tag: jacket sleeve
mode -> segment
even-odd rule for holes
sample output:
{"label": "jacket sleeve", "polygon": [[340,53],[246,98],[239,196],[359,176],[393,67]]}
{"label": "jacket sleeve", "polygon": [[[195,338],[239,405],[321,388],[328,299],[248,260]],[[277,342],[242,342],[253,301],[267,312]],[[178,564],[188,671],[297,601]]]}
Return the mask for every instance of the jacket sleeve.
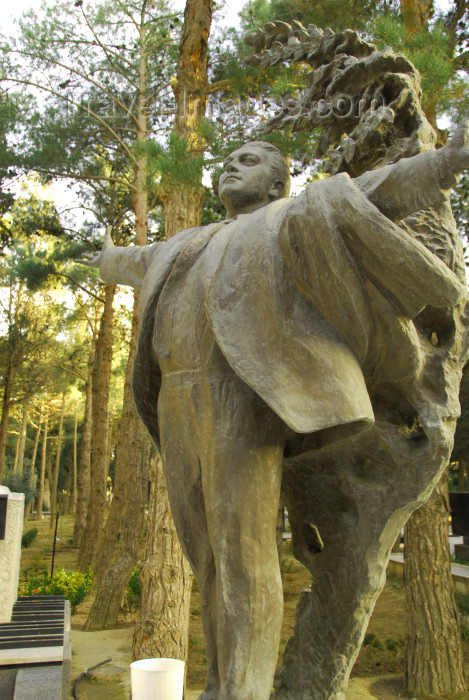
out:
{"label": "jacket sleeve", "polygon": [[[345,241],[369,279],[385,294],[397,302],[406,317],[413,318],[427,305],[443,308],[457,304],[466,296],[466,288],[451,270],[435,255],[420,242],[409,235],[404,229],[392,222],[380,207],[376,206],[370,198],[363,197],[360,202],[359,187],[355,196],[340,196],[336,206],[335,216]],[[356,180],[350,182],[353,189],[353,184],[357,184]],[[398,216],[403,214],[402,208]]]}
{"label": "jacket sleeve", "polygon": [[448,164],[444,149],[427,151],[409,158],[403,158],[396,163],[367,172],[353,180],[371,203],[375,205],[385,216],[394,221],[402,219],[414,212],[444,203],[449,198],[450,190],[457,183],[458,179]]}
{"label": "jacket sleeve", "polygon": [[119,284],[129,286],[138,290],[142,285],[146,273],[157,251],[163,243],[155,243],[151,245],[140,246],[116,247],[105,249],[102,254],[99,271],[102,281],[108,284]]}
{"label": "jacket sleeve", "polygon": [[465,287],[445,264],[421,243],[395,223],[366,196],[362,188],[346,174],[340,174],[309,186],[296,200],[289,210],[281,230],[281,245],[284,258],[298,285],[311,300],[322,315],[329,318],[331,302],[337,309],[338,323],[354,317],[366,318],[362,310],[367,308],[365,280],[370,280],[393,305],[399,315],[412,319],[427,305],[443,308],[457,304],[466,294]]}

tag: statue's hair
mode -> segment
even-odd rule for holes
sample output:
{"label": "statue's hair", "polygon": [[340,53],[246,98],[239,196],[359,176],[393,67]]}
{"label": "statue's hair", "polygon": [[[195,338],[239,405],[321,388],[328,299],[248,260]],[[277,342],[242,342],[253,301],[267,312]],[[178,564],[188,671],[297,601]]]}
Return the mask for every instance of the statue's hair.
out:
{"label": "statue's hair", "polygon": [[288,197],[290,189],[290,174],[287,162],[280,150],[274,145],[268,142],[262,141],[251,141],[253,142],[248,142],[243,146],[253,146],[268,151],[271,156],[270,163],[271,171],[276,180],[280,180],[284,186],[283,192],[279,198]]}

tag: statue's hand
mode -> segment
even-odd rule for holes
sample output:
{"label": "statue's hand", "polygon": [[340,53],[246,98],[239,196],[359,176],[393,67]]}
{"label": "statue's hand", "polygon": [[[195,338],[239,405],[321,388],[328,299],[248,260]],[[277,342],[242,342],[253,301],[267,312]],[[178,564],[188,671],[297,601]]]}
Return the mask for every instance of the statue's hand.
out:
{"label": "statue's hand", "polygon": [[97,252],[87,253],[83,253],[81,258],[74,261],[91,267],[95,267],[99,268],[102,261],[103,254],[106,250],[114,247],[111,233],[112,227],[108,225],[106,232],[103,243],[102,250]]}
{"label": "statue's hand", "polygon": [[457,127],[451,139],[443,149],[447,158],[448,162],[454,173],[459,173],[469,168],[469,112],[467,112],[464,118]]}

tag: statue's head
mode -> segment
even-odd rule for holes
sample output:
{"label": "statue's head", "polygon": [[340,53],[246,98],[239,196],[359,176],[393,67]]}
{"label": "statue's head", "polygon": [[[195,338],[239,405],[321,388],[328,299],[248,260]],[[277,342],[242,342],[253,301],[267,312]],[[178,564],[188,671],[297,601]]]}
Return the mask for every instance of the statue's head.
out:
{"label": "statue's head", "polygon": [[277,199],[288,196],[290,180],[289,170],[285,159],[279,150],[272,144],[260,141],[253,141],[245,144],[231,153],[224,161],[224,169],[219,180],[219,196],[226,209],[228,218],[237,214],[251,212]]}

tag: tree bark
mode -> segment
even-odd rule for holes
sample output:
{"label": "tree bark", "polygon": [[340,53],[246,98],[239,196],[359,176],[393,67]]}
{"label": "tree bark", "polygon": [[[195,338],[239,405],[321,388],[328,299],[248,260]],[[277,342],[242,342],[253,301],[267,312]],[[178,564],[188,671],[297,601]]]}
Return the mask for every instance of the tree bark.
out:
{"label": "tree bark", "polygon": [[[408,640],[406,654],[406,688],[412,694],[461,692],[465,687],[460,643],[460,635],[454,601],[454,594],[449,552],[449,519],[448,475],[445,471],[428,502],[414,513],[406,524],[404,534],[404,547],[405,561],[404,565],[407,608]],[[401,0],[401,10],[407,39],[410,45],[415,34],[426,29],[433,12],[433,0]],[[437,129],[436,118],[437,96],[426,94],[424,107],[427,118],[436,131],[438,140],[437,147],[443,145],[445,135]]]}
{"label": "tree bark", "polygon": [[130,439],[125,448],[125,454],[121,453],[121,460],[127,456],[132,469],[131,478],[127,480],[125,498],[121,512],[121,520],[124,526],[121,531],[118,551],[113,561],[100,576],[96,598],[90,611],[85,627],[88,630],[108,628],[116,626],[126,587],[138,560],[138,548],[144,520],[147,482],[147,471],[142,438],[144,428],[134,408],[134,415],[130,421],[126,419],[126,427],[131,428],[131,433],[127,435]]}
{"label": "tree bark", "polygon": [[[119,427],[116,451],[116,464],[113,497],[106,524],[99,546],[99,552],[95,569],[95,581],[99,587],[104,574],[111,565],[117,545],[120,550],[130,546],[126,534],[129,529],[129,525],[123,514],[127,512],[128,502],[133,500],[133,510],[144,513],[145,493],[135,492],[141,497],[136,501],[134,484],[141,470],[141,457],[143,446],[143,427],[137,412],[132,393],[132,369],[138,335],[138,295],[135,294],[133,312],[131,342],[126,370],[124,388],[123,408]],[[137,546],[139,533],[133,528],[135,542],[131,547],[135,554],[134,567],[137,560]],[[126,541],[125,546],[121,534]],[[121,599],[124,591],[122,588]]]}
{"label": "tree bark", "polygon": [[28,412],[27,407],[24,407],[22,413],[22,419],[19,437],[17,461],[15,469],[18,473],[23,474],[24,459],[25,447]]}
{"label": "tree bark", "polygon": [[71,485],[71,492],[70,507],[69,512],[75,514],[76,510],[77,500],[77,444],[78,422],[78,402],[75,406],[74,419],[73,444],[72,464]]}
{"label": "tree bark", "polygon": [[406,692],[412,696],[434,695],[445,696],[450,693],[464,693],[466,689],[462,661],[461,641],[450,566],[449,536],[449,502],[447,481],[448,475],[446,470],[427,503],[415,512],[406,525],[404,548],[405,555],[404,574],[408,626],[407,635],[407,649],[405,663],[405,680]]}
{"label": "tree bark", "polygon": [[[178,60],[177,77],[172,86],[175,97],[175,119],[173,132],[186,139],[192,157],[200,157],[204,154],[205,143],[198,132],[199,123],[205,116],[208,88],[208,41],[211,25],[213,0],[187,0],[185,8],[184,22]],[[200,225],[201,210],[203,199],[202,170],[198,177],[191,182],[162,182],[160,194],[164,207],[165,230],[167,239],[184,229]]]}
{"label": "tree bark", "polygon": [[47,445],[48,423],[48,413],[46,408],[46,412],[44,420],[44,426],[41,453],[41,459],[38,482],[38,489],[36,511],[36,520],[42,520],[42,511],[45,475],[46,465]]}
{"label": "tree bark", "polygon": [[109,423],[109,394],[112,358],[112,340],[113,302],[115,291],[115,285],[106,285],[104,295],[104,308],[101,320],[96,347],[96,351],[92,377],[92,434],[90,490],[90,494],[85,527],[81,540],[78,561],[78,569],[82,572],[86,572],[88,568],[94,569],[99,539],[103,527],[106,495],[106,481],[108,469],[107,454],[107,434]]}
{"label": "tree bark", "polygon": [[[33,489],[34,485],[34,473],[37,455],[37,453],[42,422],[43,406],[41,405],[38,418],[38,423],[32,451],[31,461],[29,469],[29,478],[28,482],[31,489]],[[31,499],[26,505],[24,515],[24,521],[27,521],[31,510],[34,499]]]}
{"label": "tree bark", "polygon": [[64,420],[65,404],[66,399],[63,393],[59,422],[57,440],[56,455],[54,467],[51,471],[50,492],[50,509],[51,513],[49,526],[51,530],[55,524],[55,519],[57,507],[57,492],[58,478],[60,466],[60,461],[62,442],[63,420]]}
{"label": "tree bark", "polygon": [[[131,340],[125,378],[123,408],[116,451],[116,471],[112,502],[104,532],[100,541],[95,573],[95,581],[98,586],[98,593],[87,622],[87,628],[95,629],[115,625],[126,585],[137,562],[139,538],[144,513],[145,491],[135,487],[136,477],[141,471],[141,457],[143,445],[143,428],[134,403],[131,386],[132,367],[138,335],[138,294],[134,295]],[[140,38],[139,80],[137,98],[136,140],[141,149],[135,165],[132,196],[132,207],[135,217],[135,241],[137,245],[145,245],[147,241],[148,211],[148,196],[147,181],[148,157],[143,147],[148,137],[147,111],[148,105],[147,65],[149,33],[144,10],[142,12],[139,32]]]}
{"label": "tree bark", "polygon": [[[154,475],[150,500],[150,519],[146,555],[140,571],[142,586],[142,605],[133,640],[133,658],[142,658],[160,655],[179,658],[185,661],[187,654],[190,597],[192,585],[192,572],[182,553],[171,515],[161,462],[152,470]],[[205,145],[197,130],[200,120],[204,117],[208,90],[207,62],[208,58],[208,43],[212,14],[213,0],[187,0],[185,10],[177,73],[173,86],[175,97],[175,119],[173,131],[186,140],[193,158],[203,155]],[[167,239],[180,231],[200,224],[203,195],[202,170],[192,182],[177,183],[173,180],[162,182],[159,191],[164,207],[165,230]]]}
{"label": "tree bark", "polygon": [[428,22],[433,14],[433,0],[401,0],[401,12],[404,22],[407,37],[410,37],[428,26]]}
{"label": "tree bark", "polygon": [[81,540],[85,529],[87,508],[89,499],[90,487],[91,447],[92,409],[92,376],[97,338],[94,334],[88,362],[88,373],[85,391],[85,399],[84,416],[82,426],[77,475],[77,499],[73,537],[74,545],[80,547]]}
{"label": "tree bark", "polygon": [[134,659],[159,657],[186,659],[188,648],[188,625],[192,579],[192,573],[180,547],[168,503],[166,485],[161,460],[156,457],[151,460],[150,471],[151,490],[150,494],[148,534],[145,556],[140,572],[140,578],[142,585],[142,598],[141,613],[136,622],[132,651]]}
{"label": "tree bark", "polygon": [[9,362],[6,369],[4,383],[2,407],[2,416],[0,422],[0,484],[2,483],[5,471],[5,456],[9,417],[11,401],[11,391],[14,371],[12,362]]}

